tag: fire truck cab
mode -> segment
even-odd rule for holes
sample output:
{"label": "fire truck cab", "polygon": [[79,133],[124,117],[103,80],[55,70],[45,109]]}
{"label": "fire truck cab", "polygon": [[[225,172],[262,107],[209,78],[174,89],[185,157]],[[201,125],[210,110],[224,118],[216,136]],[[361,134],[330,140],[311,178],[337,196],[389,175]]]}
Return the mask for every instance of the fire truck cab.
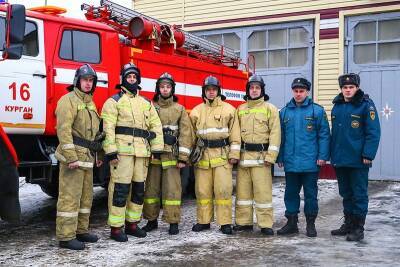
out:
{"label": "fire truck cab", "polygon": [[[120,65],[118,33],[106,25],[89,21],[84,21],[36,12],[27,12],[22,58],[17,61],[5,61],[1,63],[0,86],[3,90],[0,100],[1,115],[0,120],[15,147],[21,162],[19,170],[21,176],[26,176],[27,182],[40,184],[45,192],[52,196],[57,194],[58,163],[53,154],[57,143],[54,112],[59,98],[67,92],[66,87],[72,83],[75,71],[81,64],[90,63],[95,68],[98,76],[98,84],[94,97],[99,110],[104,102],[112,92],[109,83],[116,85],[119,81],[119,71]],[[5,21],[2,17],[0,21]]]}
{"label": "fire truck cab", "polygon": [[[20,159],[19,176],[26,176],[26,182],[39,184],[44,192],[53,197],[58,195],[58,162],[53,155],[57,146],[55,109],[59,98],[68,92],[66,87],[72,83],[76,69],[83,64],[90,63],[96,71],[99,78],[94,98],[99,113],[106,99],[117,92],[115,87],[120,81],[119,75],[121,66],[126,63],[133,62],[140,68],[142,73],[141,94],[150,98],[153,94],[156,80],[162,73],[167,71],[173,75],[177,82],[176,93],[181,96],[179,102],[189,110],[201,101],[201,84],[206,76],[212,74],[220,79],[229,101],[236,106],[241,103],[248,74],[244,71],[238,70],[237,66],[229,67],[187,49],[177,49],[161,51],[161,45],[149,47],[149,43],[155,42],[147,36],[135,38],[120,31],[128,27],[120,22],[110,19],[113,15],[109,6],[105,8],[111,13],[99,12],[92,8],[88,10],[90,20],[80,20],[61,16],[62,9],[55,8],[35,9],[35,11],[27,11],[23,44],[23,55],[19,61],[5,61],[1,63],[0,86],[2,93],[0,100],[0,121],[15,147]],[[95,169],[95,184],[106,185],[107,168]],[[2,24],[6,18],[0,16],[0,44],[4,36]],[[107,18],[98,16],[106,14]]]}

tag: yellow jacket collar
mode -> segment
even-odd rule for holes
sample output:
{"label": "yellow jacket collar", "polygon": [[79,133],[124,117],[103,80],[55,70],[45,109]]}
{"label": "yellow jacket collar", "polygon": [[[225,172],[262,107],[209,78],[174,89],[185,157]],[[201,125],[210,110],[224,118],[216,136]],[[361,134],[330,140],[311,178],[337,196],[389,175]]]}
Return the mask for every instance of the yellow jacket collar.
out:
{"label": "yellow jacket collar", "polygon": [[206,98],[204,98],[205,100],[205,104],[212,107],[220,106],[222,103],[221,97],[219,96],[217,96],[212,102]]}
{"label": "yellow jacket collar", "polygon": [[174,102],[173,103],[173,98],[172,96],[166,99],[165,99],[160,96],[159,95],[159,100],[158,98],[157,104],[161,107],[166,107],[171,106]]}
{"label": "yellow jacket collar", "polygon": [[80,99],[85,103],[88,103],[92,101],[93,95],[91,94],[85,93],[80,90],[76,87],[74,88],[74,92],[78,97]]}
{"label": "yellow jacket collar", "polygon": [[262,98],[255,100],[249,100],[251,99],[247,100],[247,102],[249,107],[254,107],[259,105],[265,102],[265,101],[263,97]]}

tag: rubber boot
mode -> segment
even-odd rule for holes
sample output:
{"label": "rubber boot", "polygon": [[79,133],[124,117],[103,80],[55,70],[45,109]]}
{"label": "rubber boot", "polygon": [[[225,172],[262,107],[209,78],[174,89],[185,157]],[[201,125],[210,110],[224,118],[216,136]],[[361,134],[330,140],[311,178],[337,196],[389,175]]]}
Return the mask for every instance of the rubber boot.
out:
{"label": "rubber boot", "polygon": [[349,241],[362,241],[360,240],[364,239],[364,231],[365,217],[355,216],[353,214],[352,218],[353,226],[350,232],[350,233],[347,234],[346,240]]}
{"label": "rubber boot", "polygon": [[176,223],[171,223],[169,229],[168,233],[171,235],[177,235],[179,232],[178,224]]}
{"label": "rubber boot", "polygon": [[306,224],[307,222],[306,229],[306,236],[311,237],[316,237],[317,235],[317,233],[315,225],[315,221],[317,216],[313,215],[306,215]]}
{"label": "rubber boot", "polygon": [[294,215],[285,215],[286,219],[287,217],[287,222],[285,226],[284,226],[280,229],[277,232],[278,235],[284,235],[295,234],[299,232],[297,224],[298,222],[298,215],[296,214]]}
{"label": "rubber boot", "polygon": [[150,232],[158,228],[158,221],[156,220],[149,220],[147,223],[142,229],[147,232]]}
{"label": "rubber boot", "polygon": [[192,231],[197,232],[198,232],[210,229],[210,224],[200,224],[199,223],[195,224],[192,228]]}
{"label": "rubber boot", "polygon": [[264,235],[269,236],[273,236],[274,234],[274,232],[272,228],[261,228],[261,233]]}
{"label": "rubber boot", "polygon": [[82,242],[95,243],[97,242],[99,238],[98,237],[97,235],[89,233],[84,233],[82,234],[78,234],[76,235],[76,239]]}
{"label": "rubber boot", "polygon": [[220,229],[222,233],[228,235],[232,235],[233,233],[232,228],[230,224],[226,224],[228,225],[222,225]]}
{"label": "rubber boot", "polygon": [[147,236],[147,235],[146,231],[140,228],[137,224],[137,222],[126,222],[125,227],[125,232],[127,235],[131,235],[139,238],[143,238]]}
{"label": "rubber boot", "polygon": [[341,225],[339,229],[336,229],[331,231],[331,235],[336,236],[346,236],[350,231],[352,227],[352,218],[351,214],[344,214],[344,218],[345,218],[344,224]]}
{"label": "rubber boot", "polygon": [[59,246],[60,248],[64,248],[72,250],[83,250],[85,248],[85,244],[82,242],[76,239],[71,239],[73,240],[65,241],[61,241],[59,242]]}
{"label": "rubber boot", "polygon": [[118,242],[127,242],[128,240],[128,238],[124,231],[122,227],[111,227],[111,233],[110,235],[111,239],[112,239]]}
{"label": "rubber boot", "polygon": [[236,231],[253,231],[253,225],[235,225],[234,227],[233,225],[233,230]]}

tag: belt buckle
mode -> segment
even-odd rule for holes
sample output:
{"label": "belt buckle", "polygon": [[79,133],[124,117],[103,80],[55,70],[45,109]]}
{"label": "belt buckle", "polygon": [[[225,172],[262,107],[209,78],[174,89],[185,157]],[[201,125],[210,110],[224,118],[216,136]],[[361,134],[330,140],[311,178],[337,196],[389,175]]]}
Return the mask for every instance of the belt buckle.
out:
{"label": "belt buckle", "polygon": [[244,141],[243,146],[243,150],[246,151],[246,143]]}
{"label": "belt buckle", "polygon": [[264,151],[264,144],[261,144],[261,151],[260,152]]}
{"label": "belt buckle", "polygon": [[150,131],[149,130],[145,130],[146,134],[147,132],[147,137],[144,138],[147,140],[149,140],[150,136]]}

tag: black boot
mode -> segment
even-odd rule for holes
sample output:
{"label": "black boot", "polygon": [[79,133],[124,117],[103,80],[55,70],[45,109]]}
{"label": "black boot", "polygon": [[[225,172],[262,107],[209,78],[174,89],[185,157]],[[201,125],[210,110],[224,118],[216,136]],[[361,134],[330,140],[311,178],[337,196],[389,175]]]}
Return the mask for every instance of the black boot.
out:
{"label": "black boot", "polygon": [[306,224],[307,222],[306,231],[306,235],[309,237],[316,237],[317,235],[317,233],[315,225],[315,221],[317,216],[315,215],[306,215]]}
{"label": "black boot", "polygon": [[233,233],[232,228],[230,224],[226,224],[228,225],[222,225],[220,229],[222,233],[228,235],[232,235]]}
{"label": "black boot", "polygon": [[137,224],[137,222],[126,222],[125,227],[125,232],[127,235],[131,235],[139,238],[143,238],[147,236],[147,235],[146,231],[140,228]]}
{"label": "black boot", "polygon": [[124,231],[123,231],[122,227],[111,227],[111,231],[110,238],[118,242],[127,242],[128,240],[128,238]]}
{"label": "black boot", "polygon": [[298,218],[297,214],[293,215],[286,215],[284,216],[288,219],[286,225],[284,226],[280,229],[277,232],[278,235],[285,235],[294,234],[299,232],[297,224],[298,222]]}
{"label": "black boot", "polygon": [[65,248],[73,250],[83,250],[85,248],[85,244],[82,242],[76,239],[71,239],[73,240],[65,241],[60,241],[59,243],[59,247],[61,248]]}
{"label": "black boot", "polygon": [[168,233],[171,235],[177,235],[179,232],[178,224],[176,223],[171,223],[169,229]]}
{"label": "black boot", "polygon": [[274,234],[274,232],[272,228],[261,228],[261,233],[264,235],[269,236],[273,236]]}
{"label": "black boot", "polygon": [[154,230],[158,228],[158,223],[157,219],[155,220],[149,220],[146,225],[142,228],[144,231],[149,232]]}
{"label": "black boot", "polygon": [[78,234],[76,235],[76,239],[82,242],[94,243],[98,241],[98,239],[99,239],[97,235],[89,233],[84,233],[82,234]]}
{"label": "black boot", "polygon": [[365,217],[355,216],[354,215],[352,216],[353,226],[350,232],[350,233],[347,234],[346,240],[349,241],[362,241],[360,240],[364,239],[364,231]]}
{"label": "black boot", "polygon": [[233,230],[236,231],[253,231],[253,225],[235,225],[234,227],[233,225]]}
{"label": "black boot", "polygon": [[351,232],[350,231],[352,227],[352,218],[351,214],[345,214],[344,216],[345,220],[344,222],[339,229],[336,229],[331,231],[331,235],[338,236],[344,236]]}
{"label": "black boot", "polygon": [[197,232],[198,232],[210,229],[210,224],[202,224],[198,223],[196,224],[192,227],[192,231]]}

